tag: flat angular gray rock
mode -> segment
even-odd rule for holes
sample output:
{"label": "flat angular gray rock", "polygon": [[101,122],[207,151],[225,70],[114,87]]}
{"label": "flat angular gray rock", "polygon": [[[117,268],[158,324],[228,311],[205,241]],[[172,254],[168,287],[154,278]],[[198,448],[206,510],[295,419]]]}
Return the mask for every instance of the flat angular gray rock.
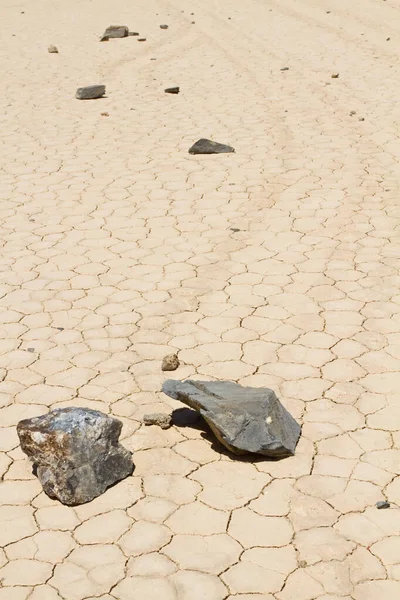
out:
{"label": "flat angular gray rock", "polygon": [[38,477],[46,494],[52,498],[56,498],[66,505],[79,505],[90,501],[103,493],[108,487],[132,474],[133,470],[132,454],[118,443],[122,427],[122,422],[98,411],[82,408],[65,408],[54,410],[45,415],[20,421],[17,426],[17,430],[22,450],[32,461]]}
{"label": "flat angular gray rock", "polygon": [[256,388],[244,387],[228,381],[221,381],[209,382],[188,380],[183,382],[172,380],[167,380],[162,387],[162,391],[169,396],[199,411],[218,439],[227,449],[236,454],[256,453],[273,458],[280,458],[293,455],[300,436],[301,429],[299,425],[283,406],[273,391],[267,388]]}
{"label": "flat angular gray rock", "polygon": [[76,94],[76,98],[81,100],[101,98],[105,93],[105,85],[91,85],[93,86],[82,87],[77,89]]}
{"label": "flat angular gray rock", "polygon": [[100,41],[107,41],[112,38],[123,38],[128,36],[129,34],[129,28],[126,26],[121,26],[111,25],[106,29],[104,33],[100,39]]}
{"label": "flat angular gray rock", "polygon": [[207,154],[230,153],[234,153],[235,149],[231,146],[219,143],[206,139],[202,138],[195,143],[189,150],[189,154]]}

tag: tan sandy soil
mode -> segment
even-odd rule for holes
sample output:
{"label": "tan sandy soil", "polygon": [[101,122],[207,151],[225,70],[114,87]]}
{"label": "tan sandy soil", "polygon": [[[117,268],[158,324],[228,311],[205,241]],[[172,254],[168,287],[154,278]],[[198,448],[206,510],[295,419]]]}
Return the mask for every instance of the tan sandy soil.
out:
{"label": "tan sandy soil", "polygon": [[[132,2],[125,0],[2,0],[0,7],[1,118],[0,205],[0,388],[0,600],[397,600],[400,596],[400,426],[399,159],[400,5],[394,0],[152,0]],[[163,355],[178,351],[181,365],[174,377],[226,378],[250,385],[272,387],[304,428],[296,456],[280,462],[234,460],[213,444],[212,436],[200,427],[162,429],[142,426],[143,413],[165,412],[181,405],[161,395]],[[123,419],[123,444],[134,452],[135,474],[88,505],[69,509],[46,497],[18,445],[15,426],[20,419],[41,414],[50,407],[89,406]],[[186,150],[202,136],[235,146],[236,154],[192,157]],[[99,37],[109,24],[125,24],[147,39],[140,44],[135,37],[99,43]],[[108,86],[105,99],[84,102],[74,99],[76,87],[99,83]],[[389,510],[376,510],[375,503],[386,498],[393,504]],[[164,95],[164,87],[181,86],[180,95]],[[49,44],[57,45],[59,54],[48,54]]]}

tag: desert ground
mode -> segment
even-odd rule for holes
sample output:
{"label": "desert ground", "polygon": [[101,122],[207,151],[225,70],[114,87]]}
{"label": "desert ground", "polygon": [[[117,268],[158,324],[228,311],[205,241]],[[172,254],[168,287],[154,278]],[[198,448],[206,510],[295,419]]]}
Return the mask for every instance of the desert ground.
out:
{"label": "desert ground", "polygon": [[[400,6],[396,0],[95,0],[1,0],[1,21],[0,302],[0,600],[398,600],[400,596],[400,261],[400,144]],[[94,408],[123,421],[122,444],[134,453],[135,472],[91,503],[69,508],[46,496],[18,442],[16,423],[67,405]],[[144,413],[170,412],[183,406],[160,392],[164,379],[229,379],[247,386],[272,388],[303,429],[295,456],[281,461],[235,457],[222,449],[202,423],[166,429],[142,424]],[[232,145],[236,153],[193,157],[188,148],[201,137]],[[99,43],[100,34],[111,24],[128,26],[147,41],[131,37]],[[74,98],[77,87],[106,84],[106,97],[83,102]],[[172,351],[179,354],[180,366],[174,373],[161,372],[161,359]],[[178,96],[163,93],[168,86],[181,86]],[[391,508],[378,510],[375,503],[386,500]],[[59,54],[47,52],[53,43]]]}

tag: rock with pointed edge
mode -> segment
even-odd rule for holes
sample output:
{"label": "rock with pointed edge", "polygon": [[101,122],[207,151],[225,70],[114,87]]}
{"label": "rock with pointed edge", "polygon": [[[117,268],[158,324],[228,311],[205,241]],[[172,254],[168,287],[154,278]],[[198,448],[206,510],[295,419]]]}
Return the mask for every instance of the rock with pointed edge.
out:
{"label": "rock with pointed edge", "polygon": [[128,36],[129,34],[129,28],[126,26],[119,26],[111,25],[106,29],[104,33],[100,39],[100,41],[107,41],[112,38],[123,38]]}
{"label": "rock with pointed edge", "polygon": [[206,139],[202,138],[195,143],[189,150],[189,154],[211,154],[228,153],[232,153],[236,150],[231,146],[219,143]]}
{"label": "rock with pointed edge", "polygon": [[162,387],[162,391],[169,396],[182,402],[200,412],[218,439],[227,449],[236,454],[256,453],[273,458],[281,458],[293,455],[301,432],[300,426],[283,406],[273,391],[267,388],[257,388],[243,387],[235,383],[227,381],[215,381],[209,382],[188,380],[183,382],[174,380],[167,380]]}

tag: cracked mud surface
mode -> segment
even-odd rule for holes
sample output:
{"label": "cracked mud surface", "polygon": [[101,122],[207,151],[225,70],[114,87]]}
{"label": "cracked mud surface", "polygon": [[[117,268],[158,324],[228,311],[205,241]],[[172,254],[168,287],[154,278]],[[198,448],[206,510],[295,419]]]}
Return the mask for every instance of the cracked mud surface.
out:
{"label": "cracked mud surface", "polygon": [[[400,595],[400,454],[399,133],[400,111],[398,102],[400,10],[393,1],[261,0],[148,0],[131,6],[123,0],[40,2],[3,0],[0,12],[4,24],[0,48],[3,87],[0,115],[3,142],[0,172],[0,381],[0,600],[155,600],[397,600]],[[158,392],[168,373],[161,373],[162,357],[177,351],[181,365],[173,377],[232,379],[243,385],[272,387],[304,429],[295,457],[279,462],[232,458],[221,450],[201,425],[160,429],[142,425],[143,413],[165,412],[182,406]],[[97,409],[123,420],[122,444],[134,452],[135,474],[88,505],[68,509],[45,496],[17,442],[16,422],[56,407],[79,405]],[[186,151],[201,136],[235,146],[236,154],[193,157]],[[133,37],[101,44],[98,40],[107,25],[121,22],[147,38],[142,45]],[[105,83],[105,99],[81,102],[74,99],[77,86]],[[389,510],[376,510],[375,503],[386,498],[393,504]],[[164,88],[179,84],[180,96],[165,95]],[[47,53],[48,44],[57,44],[58,55]]]}

